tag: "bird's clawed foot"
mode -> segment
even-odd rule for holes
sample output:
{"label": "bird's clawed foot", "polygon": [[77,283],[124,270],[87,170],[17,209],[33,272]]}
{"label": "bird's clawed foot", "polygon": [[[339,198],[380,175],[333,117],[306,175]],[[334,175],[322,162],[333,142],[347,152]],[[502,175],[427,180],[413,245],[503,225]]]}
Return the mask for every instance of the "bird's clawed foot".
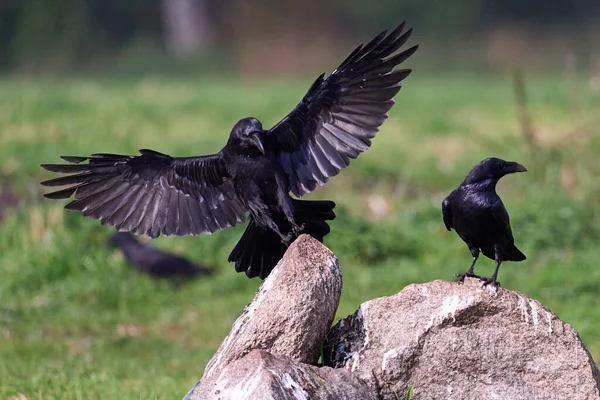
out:
{"label": "bird's clawed foot", "polygon": [[305,223],[303,223],[299,226],[297,225],[293,225],[292,230],[293,234],[297,237],[304,231],[305,227]]}
{"label": "bird's clawed foot", "polygon": [[295,238],[296,238],[302,233],[305,228],[305,224],[299,225],[301,226],[296,225],[292,225],[292,232],[289,232],[286,236],[282,236],[282,243],[284,243],[288,248]]}
{"label": "bird's clawed foot", "polygon": [[485,287],[489,285],[494,288],[496,289],[500,287],[500,282],[497,281],[495,277],[491,277],[493,278],[480,278],[483,282],[482,288],[483,287]]}
{"label": "bird's clawed foot", "polygon": [[294,233],[293,232],[289,232],[287,235],[287,236],[282,237],[282,243],[285,244],[286,248],[287,246],[288,248],[293,241],[295,237]]}
{"label": "bird's clawed foot", "polygon": [[454,275],[459,278],[458,282],[459,284],[463,283],[466,277],[470,277],[480,279],[486,279],[477,275],[472,272],[464,272],[466,273],[461,273]]}

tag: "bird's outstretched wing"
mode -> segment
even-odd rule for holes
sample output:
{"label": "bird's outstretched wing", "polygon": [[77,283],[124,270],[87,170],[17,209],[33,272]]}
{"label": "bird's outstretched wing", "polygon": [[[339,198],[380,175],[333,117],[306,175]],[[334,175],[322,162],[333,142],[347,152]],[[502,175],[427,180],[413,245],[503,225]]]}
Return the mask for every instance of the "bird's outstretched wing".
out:
{"label": "bird's outstretched wing", "polygon": [[319,76],[294,110],[270,130],[265,132],[263,139],[267,153],[280,164],[289,177],[291,191],[299,197],[314,190],[317,184],[322,185],[332,176],[337,175],[341,169],[349,165],[349,159],[356,158],[371,146],[371,140],[377,133],[379,128],[388,117],[387,113],[394,103],[393,98],[401,88],[401,81],[411,73],[409,69],[393,70],[395,66],[403,62],[415,52],[418,46],[414,46],[400,53],[393,55],[408,39],[412,30],[403,33],[404,23],[390,33],[384,31],[367,44],[358,46],[328,77]]}
{"label": "bird's outstretched wing", "polygon": [[453,227],[453,220],[451,207],[450,202],[450,195],[443,200],[442,205],[442,214],[444,223],[448,231],[450,231]]}
{"label": "bird's outstretched wing", "polygon": [[137,234],[145,234],[153,238],[161,235],[193,235],[212,232],[245,221],[246,208],[236,195],[224,165],[221,153],[207,156],[184,158],[175,158],[150,150],[140,150],[141,156],[129,156],[109,154],[96,154],[89,157],[78,157],[66,156],[61,158],[71,164],[53,164],[41,165],[47,170],[69,175],[41,182],[46,186],[68,186],[68,188],[46,194],[49,199],[65,199],[74,195],[74,199],[64,208],[81,212],[86,217],[100,220],[102,224],[115,226],[119,231],[127,231]]}

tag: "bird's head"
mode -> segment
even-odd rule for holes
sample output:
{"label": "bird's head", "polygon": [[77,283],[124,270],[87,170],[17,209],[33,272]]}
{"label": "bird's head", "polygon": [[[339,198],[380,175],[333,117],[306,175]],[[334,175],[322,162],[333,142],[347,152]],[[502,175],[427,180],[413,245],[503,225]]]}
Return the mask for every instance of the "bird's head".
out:
{"label": "bird's head", "polygon": [[469,184],[483,183],[484,181],[496,182],[505,175],[512,173],[528,171],[525,167],[515,162],[507,161],[495,157],[491,157],[483,160],[473,167],[466,176],[464,183]]}
{"label": "bird's head", "polygon": [[115,232],[105,241],[104,245],[107,247],[119,246],[124,243],[127,242],[131,242],[131,241],[135,242],[133,235],[127,232]]}
{"label": "bird's head", "polygon": [[234,141],[237,146],[241,147],[242,150],[246,149],[257,150],[264,155],[265,153],[264,147],[262,141],[262,136],[263,131],[262,124],[255,118],[250,117],[239,120],[233,128],[230,135],[230,141]]}

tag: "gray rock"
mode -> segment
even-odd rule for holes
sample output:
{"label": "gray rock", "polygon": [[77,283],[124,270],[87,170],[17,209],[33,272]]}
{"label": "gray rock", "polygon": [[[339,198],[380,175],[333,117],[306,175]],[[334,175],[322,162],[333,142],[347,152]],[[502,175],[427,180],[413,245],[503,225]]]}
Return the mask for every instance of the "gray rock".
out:
{"label": "gray rock", "polygon": [[546,307],[522,294],[504,289],[482,288],[479,280],[467,279],[464,285],[442,281],[410,285],[394,296],[375,299],[362,304],[356,313],[336,325],[329,334],[325,348],[327,365],[344,368],[376,388],[382,399],[402,399],[410,384],[414,384],[413,399],[508,399],[512,400],[551,399],[574,399],[583,400],[600,398],[600,374],[585,346],[574,329],[562,321]]}
{"label": "gray rock", "polygon": [[326,367],[320,368],[305,364],[295,362],[286,357],[273,355],[265,350],[254,350],[242,358],[232,362],[221,370],[219,374],[203,380],[195,392],[190,398],[196,400],[295,400],[321,399],[326,400],[377,400],[376,389],[371,389],[356,376],[345,370],[337,370]]}
{"label": "gray rock", "polygon": [[315,367],[320,348],[338,305],[342,284],[338,260],[326,247],[308,236],[301,236],[291,247],[235,323],[232,330],[209,363],[202,379],[186,396],[185,400],[268,399],[403,399],[413,383],[415,388],[412,399],[512,399],[600,399],[600,372],[575,331],[540,303],[521,294],[503,289],[482,288],[479,280],[467,279],[464,285],[441,281],[409,286],[396,295],[372,300],[361,305],[355,314],[340,322],[329,331],[324,347],[325,363],[336,368]]}
{"label": "gray rock", "polygon": [[204,391],[204,381],[221,374],[221,370],[255,349],[266,349],[273,355],[283,356],[300,363],[316,364],[320,355],[321,346],[332,323],[338,306],[342,288],[342,281],[338,258],[322,244],[308,235],[301,235],[289,248],[282,259],[261,286],[252,302],[247,306],[234,324],[231,331],[207,365],[200,385],[195,388],[190,398],[195,399],[195,394]]}

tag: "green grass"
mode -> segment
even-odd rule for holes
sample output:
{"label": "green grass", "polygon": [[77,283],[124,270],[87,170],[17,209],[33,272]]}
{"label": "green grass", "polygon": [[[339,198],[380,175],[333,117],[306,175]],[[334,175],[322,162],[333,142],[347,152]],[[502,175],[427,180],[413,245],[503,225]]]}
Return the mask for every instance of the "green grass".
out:
{"label": "green grass", "polygon": [[[169,80],[148,78],[135,81],[89,79],[22,81],[0,80],[0,175],[25,197],[20,205],[0,226],[0,399],[23,393],[29,398],[59,399],[128,398],[180,399],[201,376],[204,366],[260,283],[237,273],[225,259],[243,230],[243,226],[200,237],[160,238],[154,244],[219,267],[216,276],[201,279],[180,288],[139,275],[126,266],[119,254],[101,246],[111,229],[62,210],[63,202],[41,201],[42,188],[37,182],[51,176],[40,169],[38,164],[58,161],[59,155],[85,155],[97,152],[135,153],[141,147],[178,155],[198,155],[217,151],[224,145],[231,126],[240,118],[253,115],[269,127],[290,110],[301,97],[313,77],[291,81],[259,82],[218,79]],[[510,212],[518,246],[529,256],[527,262],[504,264],[499,276],[503,286],[526,294],[543,302],[578,331],[596,360],[600,360],[600,273],[599,262],[600,216],[597,210],[600,137],[597,124],[588,124],[600,109],[600,93],[592,92],[583,78],[577,83],[581,113],[574,113],[570,93],[561,77],[541,77],[528,81],[530,108],[538,143],[533,149],[526,146],[517,121],[510,80],[499,76],[415,76],[409,78],[371,150],[310,197],[335,199],[338,215],[325,242],[340,257],[345,284],[337,317],[346,317],[367,299],[396,293],[409,283],[451,278],[468,267],[471,255],[455,233],[446,231],[441,220],[440,200],[458,185],[474,162],[491,155],[522,162],[530,172],[505,178],[498,188]],[[375,193],[387,200],[391,214],[383,218],[372,217],[368,210],[368,196]],[[491,274],[493,261],[483,258],[478,262],[479,273]],[[560,140],[576,129],[581,132],[575,139]]]}

